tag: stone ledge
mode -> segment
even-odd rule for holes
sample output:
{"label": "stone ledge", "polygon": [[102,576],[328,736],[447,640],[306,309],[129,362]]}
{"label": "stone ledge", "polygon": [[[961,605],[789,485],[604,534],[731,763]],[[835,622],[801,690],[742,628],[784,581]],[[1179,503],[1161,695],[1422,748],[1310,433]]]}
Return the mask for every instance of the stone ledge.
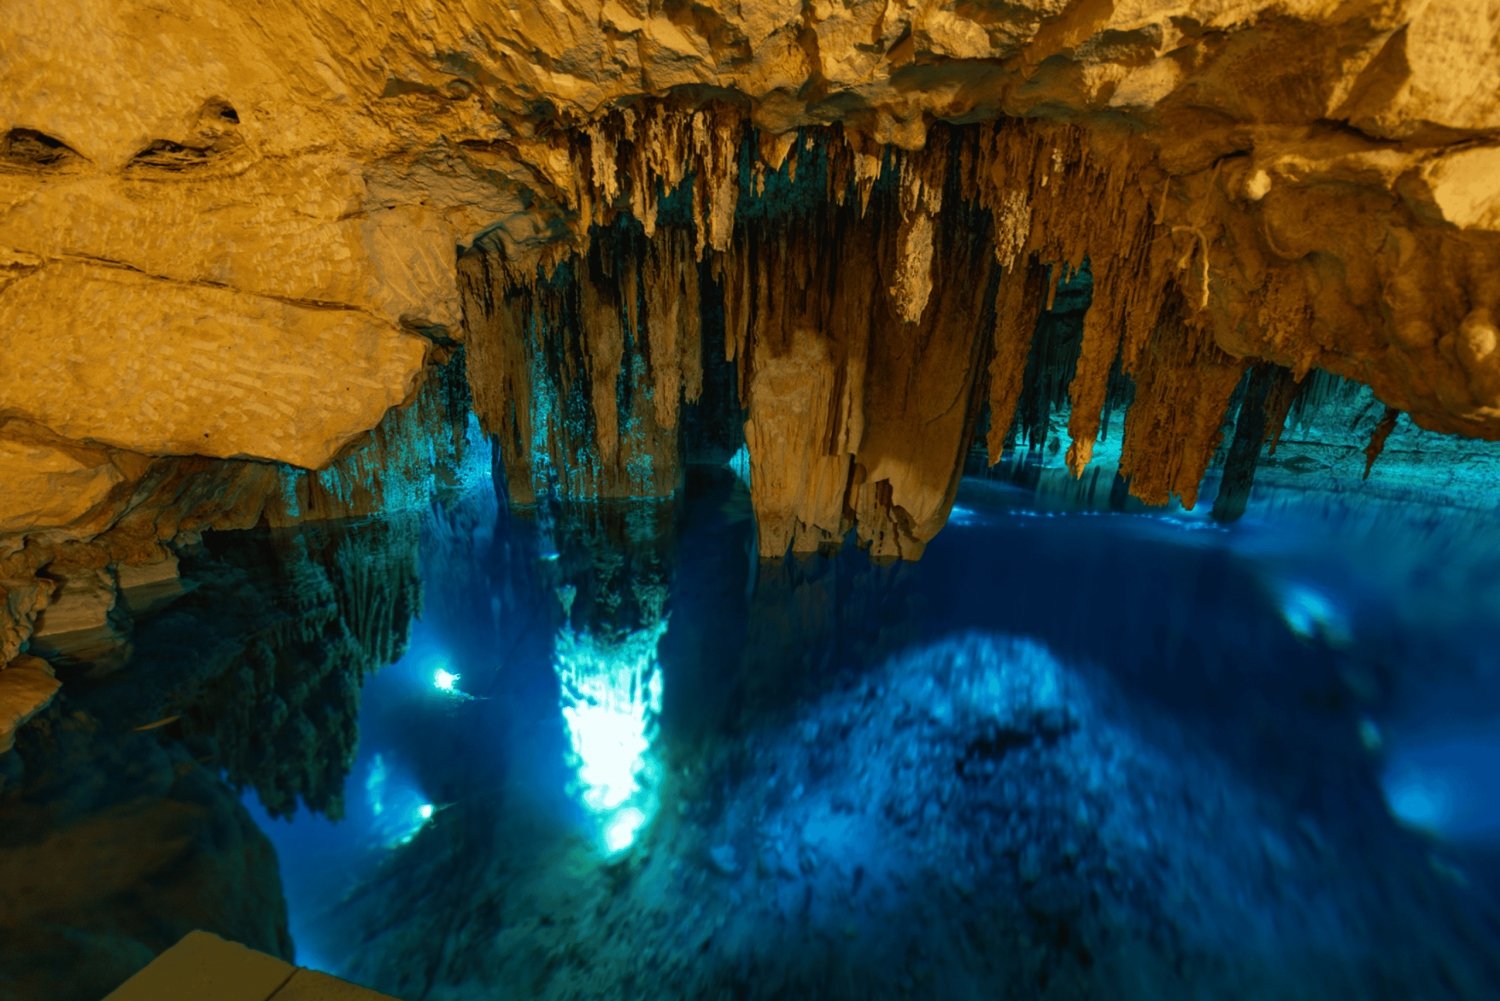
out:
{"label": "stone ledge", "polygon": [[315,971],[300,968],[203,931],[191,932],[107,997],[103,1001],[391,1001],[395,999]]}

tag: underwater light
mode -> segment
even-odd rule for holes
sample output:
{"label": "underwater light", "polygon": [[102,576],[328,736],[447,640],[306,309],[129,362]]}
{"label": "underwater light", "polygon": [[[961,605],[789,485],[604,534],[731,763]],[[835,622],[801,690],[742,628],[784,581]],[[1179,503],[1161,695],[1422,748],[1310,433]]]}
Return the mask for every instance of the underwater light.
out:
{"label": "underwater light", "polygon": [[743,484],[748,487],[751,481],[751,461],[746,444],[741,444],[738,449],[726,464]]}
{"label": "underwater light", "polygon": [[389,764],[383,754],[376,752],[370,762],[364,785],[370,817],[370,833],[377,842],[388,850],[409,843],[435,814],[439,808],[426,800],[425,792],[419,788],[405,769],[396,764]]}
{"label": "underwater light", "polygon": [[1380,783],[1392,815],[1408,827],[1416,828],[1451,842],[1483,846],[1490,852],[1500,843],[1500,739],[1496,735],[1496,721],[1493,717],[1457,726],[1450,725],[1433,730],[1410,732],[1393,731],[1385,741],[1385,765]]}
{"label": "underwater light", "polygon": [[456,691],[455,686],[461,675],[454,674],[443,668],[438,668],[433,675],[433,685],[437,690],[451,693]]}
{"label": "underwater light", "polygon": [[1382,778],[1382,785],[1390,811],[1400,821],[1408,826],[1434,833],[1440,833],[1448,823],[1452,810],[1452,794],[1446,782],[1439,776],[1411,766],[1397,766],[1388,771]]}
{"label": "underwater light", "polygon": [[612,854],[628,848],[634,841],[637,834],[647,820],[646,815],[637,807],[625,807],[613,815],[604,828],[604,840],[606,849]]}
{"label": "underwater light", "polygon": [[1344,614],[1327,594],[1314,586],[1295,581],[1281,580],[1272,583],[1272,589],[1278,603],[1282,619],[1294,635],[1301,639],[1309,641],[1321,639],[1330,646],[1338,648],[1347,647],[1352,639],[1350,624]]}
{"label": "underwater light", "polygon": [[562,712],[570,744],[569,761],[578,776],[572,792],[597,817],[602,844],[610,855],[629,847],[657,809],[656,786],[659,768],[651,754],[657,716],[661,713],[662,683],[656,647],[667,626],[665,619],[617,638],[605,638],[566,627],[559,633],[554,666],[561,684]]}
{"label": "underwater light", "polygon": [[622,805],[639,787],[637,772],[650,743],[647,733],[648,719],[646,714],[623,711],[616,707],[585,703],[563,708],[576,755],[579,777],[584,787],[584,802],[595,811],[612,810]]}

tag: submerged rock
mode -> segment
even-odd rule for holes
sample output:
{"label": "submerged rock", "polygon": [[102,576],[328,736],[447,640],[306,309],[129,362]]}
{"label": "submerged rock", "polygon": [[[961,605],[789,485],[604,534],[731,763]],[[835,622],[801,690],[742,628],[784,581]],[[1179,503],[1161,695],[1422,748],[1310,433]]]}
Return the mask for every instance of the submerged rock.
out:
{"label": "submerged rock", "polygon": [[121,737],[77,716],[64,719],[43,735],[28,730],[11,756],[24,762],[18,778],[0,788],[0,934],[6,943],[4,963],[0,963],[0,998],[97,1001],[190,931],[202,929],[290,960],[292,948],[275,852],[230,789],[175,742],[162,742],[155,733]]}

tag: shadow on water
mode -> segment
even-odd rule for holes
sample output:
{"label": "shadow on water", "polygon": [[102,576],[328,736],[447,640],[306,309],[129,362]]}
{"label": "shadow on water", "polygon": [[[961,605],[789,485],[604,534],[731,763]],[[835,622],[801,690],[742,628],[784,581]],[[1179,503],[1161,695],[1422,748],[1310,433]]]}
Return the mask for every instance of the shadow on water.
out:
{"label": "shadow on water", "polygon": [[[147,955],[193,925],[220,928],[266,950],[286,952],[286,913],[299,960],[411,1000],[512,997],[1030,997],[1487,998],[1500,990],[1491,808],[1500,684],[1488,668],[1500,636],[1493,589],[1474,584],[1500,546],[1500,525],[1355,527],[1348,512],[1256,513],[1231,530],[1188,516],[1042,513],[1009,487],[966,481],[952,522],[918,564],[876,565],[858,551],[762,564],[744,490],[730,475],[697,470],[681,503],[506,515],[488,495],[415,519],[211,538],[183,563],[197,588],[138,629],[134,666],[108,677],[70,679],[63,706],[25,739],[0,795],[1,858],[87,862],[77,844],[50,844],[39,817],[100,816],[110,800],[74,788],[124,788],[121,759],[149,760],[190,781],[224,835],[199,837],[188,855],[252,905],[169,909],[141,887],[159,877],[121,868],[132,886],[90,907],[114,915],[99,941],[135,922],[129,957]],[[12,895],[7,929],[48,910]],[[179,794],[160,782],[131,800],[155,805]],[[0,987],[28,982],[7,959]]]}

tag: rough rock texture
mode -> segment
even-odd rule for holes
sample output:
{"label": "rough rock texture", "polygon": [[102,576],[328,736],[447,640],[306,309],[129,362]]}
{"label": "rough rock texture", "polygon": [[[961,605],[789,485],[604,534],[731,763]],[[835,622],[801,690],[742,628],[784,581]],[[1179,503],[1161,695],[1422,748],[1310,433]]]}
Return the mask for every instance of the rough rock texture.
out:
{"label": "rough rock texture", "polygon": [[358,737],[359,690],[366,675],[395,661],[405,651],[409,627],[423,600],[416,567],[418,525],[413,517],[281,530],[248,544],[227,533],[185,556],[185,574],[193,585],[191,593],[136,630],[136,667],[127,676],[69,690],[74,704],[121,732],[160,723],[164,733],[181,738],[199,760],[213,763],[237,789],[252,787],[272,816],[288,816],[300,805],[336,817],[342,814],[343,789]]}
{"label": "rough rock texture", "polygon": [[0,752],[10,750],[14,743],[16,729],[49,704],[60,686],[47,662],[35,657],[21,656],[0,670]]}
{"label": "rough rock texture", "polygon": [[[1430,429],[1500,439],[1500,0],[1456,4],[1233,0],[1204,4],[743,3],[727,9],[633,0],[505,7],[459,0],[391,8],[345,0],[261,4],[4,0],[0,54],[0,569],[6,591],[0,653],[13,655],[37,606],[36,571],[158,560],[161,541],[194,525],[252,522],[282,487],[274,467],[198,457],[244,457],[323,467],[412,392],[434,345],[470,338],[477,409],[500,442],[516,501],[543,487],[579,494],[668,493],[679,480],[677,410],[697,394],[695,357],[706,363],[703,317],[724,306],[725,354],[737,367],[765,553],[814,548],[853,530],[878,554],[914,556],[945,519],[958,462],[987,402],[993,453],[1027,388],[1016,386],[1039,309],[1086,263],[1094,292],[1068,388],[1071,469],[1086,467],[1115,372],[1135,385],[1120,467],[1142,499],[1192,501],[1236,384],[1251,363],[1328,370],[1371,385],[1384,403]],[[822,155],[828,160],[822,199],[793,222],[756,211],[788,194],[778,179]],[[639,273],[602,266],[619,256],[592,244],[632,215]],[[531,403],[551,393],[574,409],[540,412]]]}
{"label": "rough rock texture", "polygon": [[0,799],[7,821],[0,833],[0,931],[6,943],[0,998],[94,1001],[115,988],[189,931],[203,929],[289,959],[292,947],[274,848],[230,789],[177,742],[160,741],[155,733],[113,733],[86,715],[76,714],[22,732],[17,749],[0,760]]}
{"label": "rough rock texture", "polygon": [[[291,525],[305,520],[347,518],[379,511],[390,513],[426,510],[434,497],[470,489],[488,470],[488,455],[467,420],[462,356],[427,374],[415,399],[406,407],[394,409],[369,436],[320,471],[304,471],[266,463],[169,457],[126,467],[137,482],[126,481],[90,514],[91,540],[71,539],[60,529],[2,540],[13,548],[0,548],[0,665],[29,645],[30,652],[95,675],[117,668],[131,653],[135,621],[181,593],[177,558],[165,544],[190,545],[206,530]],[[392,569],[367,568],[354,559],[335,576],[353,590],[338,597],[346,616],[369,627],[354,644],[380,664],[393,658],[390,642],[378,638],[404,631],[409,601],[381,606],[385,589],[371,578]],[[352,645],[336,636],[306,639],[307,648],[333,654]],[[304,595],[312,608],[292,611],[293,618],[327,616],[327,601]]]}

